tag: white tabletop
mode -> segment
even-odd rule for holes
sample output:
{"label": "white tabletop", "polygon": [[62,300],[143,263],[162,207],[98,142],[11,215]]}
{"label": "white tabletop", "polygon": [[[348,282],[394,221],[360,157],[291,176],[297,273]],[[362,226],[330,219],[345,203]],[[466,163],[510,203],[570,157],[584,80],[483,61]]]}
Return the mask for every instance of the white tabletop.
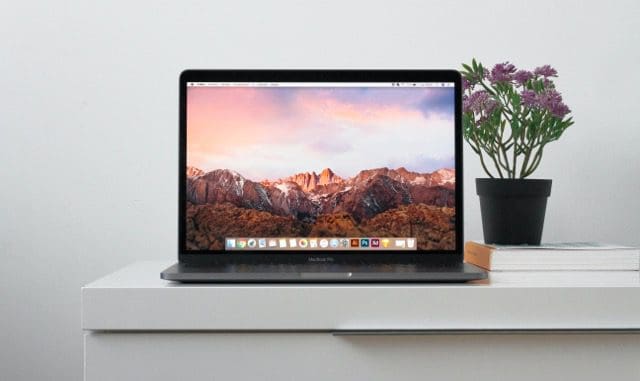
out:
{"label": "white tabletop", "polygon": [[403,331],[533,330],[640,330],[640,276],[638,272],[615,271],[529,272],[493,272],[488,280],[457,284],[263,284],[258,285],[238,284],[217,285],[211,284],[181,284],[160,280],[160,272],[173,263],[164,261],[135,263],[82,287],[82,325],[85,330],[183,330],[242,331],[303,330],[340,332],[351,331]]}

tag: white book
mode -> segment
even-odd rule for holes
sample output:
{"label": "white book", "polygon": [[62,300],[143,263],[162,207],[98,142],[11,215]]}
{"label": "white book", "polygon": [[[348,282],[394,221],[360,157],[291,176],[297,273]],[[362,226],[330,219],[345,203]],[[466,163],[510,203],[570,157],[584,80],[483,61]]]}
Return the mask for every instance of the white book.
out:
{"label": "white book", "polygon": [[640,284],[640,271],[581,271],[573,270],[571,271],[491,271],[489,278],[492,286],[498,287],[503,286],[507,287],[515,285],[529,287],[596,287],[600,288],[605,287],[623,287],[636,286]]}
{"label": "white book", "polygon": [[491,245],[470,241],[465,244],[465,261],[493,271],[568,270],[632,270],[636,271],[640,269],[640,249],[634,247],[588,242],[553,243],[543,244],[539,246],[531,246]]}

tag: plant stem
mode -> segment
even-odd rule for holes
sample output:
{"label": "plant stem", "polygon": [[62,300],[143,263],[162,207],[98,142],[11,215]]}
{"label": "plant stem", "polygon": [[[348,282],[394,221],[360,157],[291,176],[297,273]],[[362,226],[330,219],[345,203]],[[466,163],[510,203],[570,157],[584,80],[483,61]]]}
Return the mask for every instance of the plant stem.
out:
{"label": "plant stem", "polygon": [[491,155],[490,156],[494,163],[500,177],[500,178],[504,178],[504,177],[501,170],[497,160],[496,161],[495,153]]}
{"label": "plant stem", "polygon": [[524,178],[525,176],[527,165],[528,165],[532,150],[533,147],[529,147],[527,150],[527,154],[526,152],[524,159],[520,172],[520,178]]}
{"label": "plant stem", "polygon": [[506,171],[509,172],[508,162],[503,163],[502,159],[504,156],[504,155],[499,147],[494,145],[492,148],[493,148],[494,152],[497,157],[499,165]]}
{"label": "plant stem", "polygon": [[479,155],[481,163],[482,166],[484,170],[490,177],[490,178],[494,178],[494,177],[491,173],[486,166],[482,152],[482,149],[480,149],[480,145],[474,132],[473,133],[472,131],[471,136],[475,143],[478,148]]}
{"label": "plant stem", "polygon": [[511,178],[515,178],[515,176],[517,165],[517,145],[514,145],[513,148],[513,167],[512,174]]}
{"label": "plant stem", "polygon": [[[496,149],[498,153],[498,160],[503,167],[507,172],[507,176],[511,177],[510,176],[511,171],[510,168],[510,164],[507,157],[506,153],[505,142],[503,142],[504,137],[505,123],[500,123],[500,132],[498,140]],[[501,155],[504,160],[504,165],[502,162]]]}
{"label": "plant stem", "polygon": [[539,149],[537,151],[532,162],[530,167],[529,168],[526,172],[524,177],[526,177],[530,175],[536,170],[539,165],[541,161],[544,145],[541,145]]}
{"label": "plant stem", "polygon": [[485,164],[483,156],[482,151],[480,151],[479,154],[481,164],[484,170],[490,177],[490,178],[494,178],[494,176],[490,173]]}
{"label": "plant stem", "polygon": [[510,165],[510,164],[508,161],[508,159],[506,151],[504,148],[505,147],[501,145],[500,153],[501,153],[504,159],[506,164],[505,169],[507,172],[508,177],[512,177],[511,175],[512,171]]}

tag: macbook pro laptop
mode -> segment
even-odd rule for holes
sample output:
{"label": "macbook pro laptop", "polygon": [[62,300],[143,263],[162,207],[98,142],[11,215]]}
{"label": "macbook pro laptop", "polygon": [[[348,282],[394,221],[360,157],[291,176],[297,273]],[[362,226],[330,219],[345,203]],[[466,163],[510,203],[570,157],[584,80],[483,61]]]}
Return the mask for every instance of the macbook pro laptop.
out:
{"label": "macbook pro laptop", "polygon": [[461,78],[458,72],[449,70],[189,70],[182,72],[179,82],[179,262],[161,273],[163,279],[185,282],[455,282],[486,278],[485,271],[463,262],[463,223]]}

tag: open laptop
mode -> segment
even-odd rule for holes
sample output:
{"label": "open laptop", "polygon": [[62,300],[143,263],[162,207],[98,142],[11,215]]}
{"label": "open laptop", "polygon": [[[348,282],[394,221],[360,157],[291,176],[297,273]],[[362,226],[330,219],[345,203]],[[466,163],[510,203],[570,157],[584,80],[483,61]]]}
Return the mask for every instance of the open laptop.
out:
{"label": "open laptop", "polygon": [[461,79],[458,71],[446,70],[187,70],[180,75],[179,221],[179,262],[161,273],[163,279],[186,282],[457,282],[486,278],[485,271],[463,262],[463,223],[461,101]]}

